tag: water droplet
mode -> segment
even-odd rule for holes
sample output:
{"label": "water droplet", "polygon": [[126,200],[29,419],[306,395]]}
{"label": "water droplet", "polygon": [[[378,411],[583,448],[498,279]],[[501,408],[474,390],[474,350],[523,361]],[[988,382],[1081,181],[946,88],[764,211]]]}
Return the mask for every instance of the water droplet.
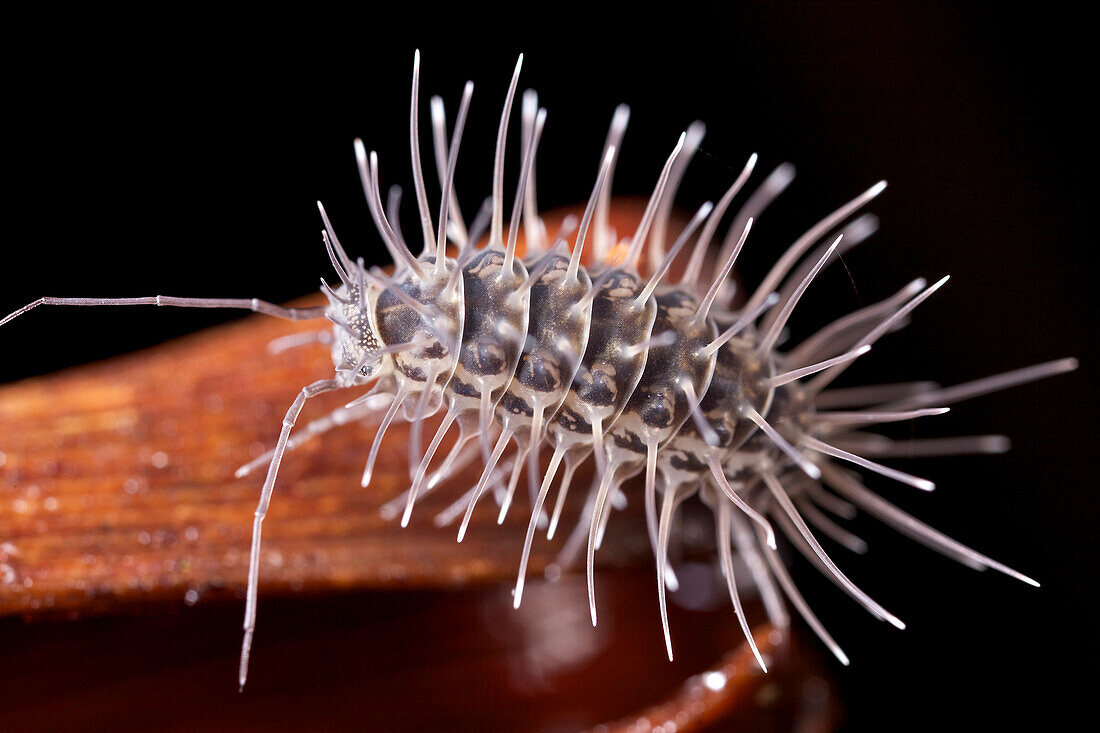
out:
{"label": "water droplet", "polygon": [[713,691],[720,691],[725,687],[727,680],[725,675],[719,671],[711,671],[703,675],[703,684],[709,689]]}

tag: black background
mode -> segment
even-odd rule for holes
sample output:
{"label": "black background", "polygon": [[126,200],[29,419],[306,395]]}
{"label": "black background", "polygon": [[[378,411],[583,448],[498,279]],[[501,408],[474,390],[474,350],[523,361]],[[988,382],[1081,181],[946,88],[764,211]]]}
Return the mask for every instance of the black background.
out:
{"label": "black background", "polygon": [[[177,295],[259,297],[278,302],[310,292],[327,269],[314,201],[323,199],[346,245],[369,262],[387,261],[362,200],[350,143],[357,135],[380,152],[383,182],[408,185],[407,98],[413,48],[423,51],[422,99],[441,92],[452,114],[466,78],[477,84],[457,182],[467,214],[488,194],[495,123],[517,51],[526,52],[521,88],[535,87],[550,113],[538,161],[542,207],[581,202],[589,190],[614,104],[628,102],[633,112],[615,182],[617,193],[647,194],[679,131],[698,118],[709,130],[678,199],[687,209],[721,193],[752,151],[761,154],[760,172],[788,159],[799,167],[796,182],[760,222],[744,254],[744,275],[751,284],[797,234],[881,177],[891,185],[871,209],[882,218],[882,230],[814,284],[793,324],[796,335],[894,291],[915,276],[954,275],[902,334],[887,339],[851,373],[852,382],[931,378],[947,384],[1072,354],[1083,361],[1077,373],[961,405],[952,414],[916,426],[919,436],[1005,432],[1015,445],[1007,456],[921,461],[918,470],[940,484],[931,497],[880,481],[871,485],[939,528],[1044,582],[1040,590],[962,568],[863,520],[856,527],[873,545],[867,558],[841,557],[854,579],[910,624],[904,634],[879,624],[810,572],[801,573],[804,590],[854,662],[837,675],[846,691],[850,729],[971,725],[1010,727],[1084,707],[1096,647],[1096,350],[1095,245],[1095,132],[1086,107],[1096,88],[1083,18],[1048,4],[1025,13],[982,4],[947,7],[756,3],[701,10],[680,4],[643,12],[640,5],[607,12],[546,10],[524,15],[473,8],[448,16],[413,7],[407,15],[271,13],[234,18],[189,6],[174,16],[45,15],[11,25],[6,78],[5,197],[0,310],[9,311],[41,295]],[[0,382],[137,349],[235,316],[201,311],[59,309],[35,312],[0,333]],[[405,229],[414,232],[411,197],[405,197]]]}

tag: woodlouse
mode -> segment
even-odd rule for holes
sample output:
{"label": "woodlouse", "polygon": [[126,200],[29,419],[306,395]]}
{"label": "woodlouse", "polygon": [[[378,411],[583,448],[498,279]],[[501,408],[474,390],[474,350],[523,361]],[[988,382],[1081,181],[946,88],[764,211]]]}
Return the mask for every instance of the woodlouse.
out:
{"label": "woodlouse", "polygon": [[[537,468],[538,452],[529,449],[549,436],[554,450],[545,480],[532,488],[537,507],[545,498],[559,464],[564,461],[563,495],[577,465],[591,453],[601,465],[600,482],[591,489],[587,519],[567,545],[567,556],[587,542],[592,614],[596,619],[591,560],[610,512],[608,504],[626,479],[642,471],[662,605],[665,585],[673,582],[664,554],[675,505],[697,491],[713,506],[723,539],[731,536],[754,569],[774,620],[784,619],[769,573],[840,659],[845,659],[797,594],[774,555],[769,513],[797,547],[813,555],[839,584],[878,617],[901,623],[848,581],[816,543],[802,516],[858,547],[812,509],[815,500],[828,505],[813,482],[819,478],[863,508],[965,562],[1022,576],[917,524],[873,496],[824,456],[847,460],[925,489],[930,484],[855,457],[846,447],[868,455],[889,455],[893,446],[865,435],[849,435],[848,426],[928,415],[958,399],[1074,367],[1067,359],[945,391],[909,384],[894,391],[832,392],[826,400],[814,398],[848,362],[897,325],[938,286],[916,281],[887,302],[863,310],[782,355],[775,350],[787,317],[815,275],[844,247],[866,234],[866,219],[849,223],[847,238],[830,238],[806,258],[810,269],[793,270],[800,259],[882,189],[877,185],[800,237],[747,302],[731,311],[726,279],[751,225],[751,207],[765,204],[785,186],[783,168],[768,178],[735,220],[717,272],[697,299],[693,292],[710,236],[755,164],[755,157],[715,208],[703,207],[665,256],[662,243],[677,182],[700,139],[701,128],[689,129],[668,159],[638,230],[621,249],[604,222],[609,181],[626,114],[616,116],[592,197],[569,256],[560,253],[539,228],[530,175],[543,118],[530,95],[525,116],[525,159],[506,241],[503,220],[503,142],[518,78],[514,76],[501,122],[485,248],[475,248],[477,224],[467,233],[449,197],[471,85],[466,88],[451,143],[436,145],[444,198],[433,230],[420,170],[414,73],[412,151],[425,252],[415,258],[382,202],[377,159],[358,150],[370,210],[399,268],[391,277],[349,259],[325,218],[328,249],[342,281],[326,308],[295,311],[256,300],[213,300],[161,297],[105,300],[44,298],[5,318],[0,325],[39,304],[128,304],[245,308],[287,318],[328,317],[336,322],[331,337],[337,376],[306,387],[288,412],[257,512],[241,684],[254,623],[260,525],[295,418],[305,400],[322,391],[377,381],[375,395],[393,394],[379,437],[401,409],[414,423],[447,406],[445,421],[424,452],[417,433],[410,451],[417,465],[401,521],[407,522],[418,494],[434,487],[441,472],[427,472],[445,430],[457,421],[462,436],[442,464],[448,468],[479,453],[461,448],[476,436],[486,465],[479,483],[465,500],[464,526],[480,494],[499,478],[493,472],[511,438]],[[701,225],[702,231],[679,287],[663,284],[674,257]],[[516,457],[501,497],[504,512],[516,487],[524,460]],[[819,415],[813,408],[842,405],[880,405],[872,411]],[[589,232],[597,262],[616,263],[580,268],[579,257]],[[728,543],[720,543],[719,552],[737,610]],[[516,257],[516,237],[522,219],[530,249],[525,262]],[[373,411],[374,402],[360,401],[348,405],[342,421]],[[646,242],[653,274],[644,282],[636,268]],[[986,440],[966,447],[994,451],[1000,445]],[[457,259],[447,258],[448,237],[459,247]],[[528,534],[532,538],[541,514],[535,509]],[[378,437],[363,477],[368,481]],[[748,526],[731,505],[756,523]],[[522,568],[515,603],[522,598]]]}

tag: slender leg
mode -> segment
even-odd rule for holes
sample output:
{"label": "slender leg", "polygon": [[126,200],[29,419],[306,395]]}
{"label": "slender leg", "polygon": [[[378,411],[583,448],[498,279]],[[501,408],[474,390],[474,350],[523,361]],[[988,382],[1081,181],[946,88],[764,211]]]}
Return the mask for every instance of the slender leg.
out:
{"label": "slender leg", "polygon": [[373,471],[383,438],[389,426],[400,407],[410,392],[403,384],[398,390],[393,402],[383,418],[374,440],[361,480],[361,486],[365,488],[369,485]]}
{"label": "slender leg", "polygon": [[[440,467],[427,476],[419,496],[422,497],[433,491],[452,475],[451,471],[458,471],[471,463],[480,455],[476,446],[469,447],[465,446],[472,437],[472,433],[460,432],[459,436],[448,455]],[[381,506],[380,515],[388,521],[395,519],[403,512],[412,489],[411,487]]]}
{"label": "slender leg", "polygon": [[[287,442],[286,451],[292,451],[309,440],[322,434],[338,426],[370,417],[378,412],[367,405],[362,404],[349,408],[345,406],[338,408],[327,415],[312,421],[302,428],[292,437]],[[269,463],[274,453],[272,449],[237,469],[235,473],[235,478],[241,478]]]}
{"label": "slender leg", "polygon": [[239,685],[242,690],[247,678],[250,649],[255,627],[262,523],[269,506],[278,472],[289,435],[307,399],[322,393],[337,389],[341,386],[334,380],[320,380],[303,388],[286,413],[275,451],[261,492],[261,496],[254,517],[254,521],[244,624],[244,638],[242,644],[239,672]]}

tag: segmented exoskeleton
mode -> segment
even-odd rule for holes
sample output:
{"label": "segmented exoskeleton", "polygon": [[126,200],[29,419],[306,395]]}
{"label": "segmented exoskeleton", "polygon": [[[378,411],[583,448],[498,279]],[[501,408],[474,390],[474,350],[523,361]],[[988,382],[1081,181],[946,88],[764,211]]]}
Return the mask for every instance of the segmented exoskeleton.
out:
{"label": "segmented exoskeleton", "polygon": [[[676,506],[695,494],[715,512],[718,557],[739,622],[762,668],[735,586],[733,546],[745,561],[773,624],[787,625],[784,596],[843,663],[848,660],[801,598],[778,556],[774,526],[819,569],[875,616],[903,629],[904,624],[850,581],[821,547],[809,525],[858,553],[865,544],[825,514],[850,517],[857,506],[932,548],[977,569],[992,568],[1035,585],[1034,581],[934,531],[870,492],[845,462],[927,491],[932,483],[870,460],[899,452],[896,443],[862,430],[871,425],[939,414],[959,400],[1075,368],[1075,360],[1064,359],[945,389],[927,382],[825,390],[833,380],[947,281],[915,280],[892,297],[845,316],[795,347],[777,350],[789,316],[818,273],[878,226],[869,214],[848,221],[886,187],[880,182],[823,219],[792,244],[750,296],[736,305],[729,277],[754,220],[791,181],[792,167],[783,163],[748,197],[731,224],[710,277],[702,278],[709,246],[731,204],[750,178],[758,158],[754,154],[716,205],[704,203],[665,251],[675,190],[704,134],[701,122],[688,127],[666,161],[634,234],[621,240],[609,226],[609,187],[629,112],[617,108],[581,221],[567,220],[552,240],[537,213],[533,166],[546,115],[532,91],[522,96],[523,159],[509,225],[504,225],[504,152],[520,63],[511,79],[497,136],[491,196],[468,229],[453,192],[454,173],[473,86],[466,84],[449,143],[442,100],[432,99],[432,127],[441,199],[434,221],[423,178],[419,141],[419,57],[415,56],[411,96],[410,147],[423,250],[415,256],[398,225],[399,194],[382,201],[378,156],[356,141],[356,154],[369,210],[396,267],[391,275],[348,257],[322,207],[323,239],[340,284],[321,283],[328,305],[295,310],[260,301],[165,297],[106,299],[43,298],[2,319],[1,325],[39,305],[156,305],[247,309],[294,320],[326,318],[333,326],[315,338],[331,345],[335,376],[304,387],[290,407],[274,450],[238,470],[238,477],[268,466],[255,519],[239,680],[244,686],[255,623],[262,525],[285,451],[335,426],[383,413],[361,480],[367,486],[389,425],[400,415],[410,422],[410,488],[382,510],[407,525],[418,498],[440,486],[457,468],[482,458],[484,466],[477,483],[435,521],[443,526],[461,517],[460,542],[481,496],[491,488],[505,517],[525,466],[532,508],[513,601],[520,606],[530,547],[541,525],[554,537],[574,473],[591,455],[599,466],[579,523],[562,550],[558,563],[567,565],[586,547],[590,610],[595,624],[594,556],[626,480],[644,474],[644,501],[668,655],[673,658],[664,593],[678,584],[668,560],[669,539]],[[290,436],[305,401],[322,392],[371,385],[370,391]],[[928,453],[1000,452],[1007,446],[1000,436],[977,436],[924,443]],[[442,421],[424,448],[421,422],[439,412]],[[694,236],[696,241],[680,275],[673,279],[673,264]],[[436,462],[439,446],[457,423],[458,436],[448,454]],[[560,469],[562,476],[551,516],[543,508]],[[638,272],[642,252],[647,252],[648,277]],[[508,466],[503,457],[513,441],[517,447]],[[922,450],[920,441],[907,441],[906,451]],[[521,226],[527,251],[517,254]],[[581,263],[589,239],[589,266]]]}

